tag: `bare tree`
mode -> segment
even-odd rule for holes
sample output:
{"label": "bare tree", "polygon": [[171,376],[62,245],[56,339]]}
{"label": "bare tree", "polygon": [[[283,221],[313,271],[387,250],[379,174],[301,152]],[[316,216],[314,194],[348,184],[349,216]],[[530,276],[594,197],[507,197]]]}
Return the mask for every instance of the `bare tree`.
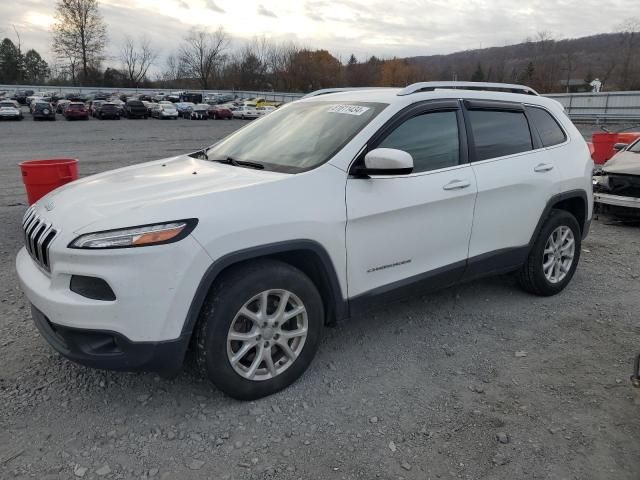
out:
{"label": "bare tree", "polygon": [[599,78],[602,83],[601,91],[603,91],[608,85],[609,80],[612,76],[617,66],[616,52],[614,48],[613,50],[606,51],[604,56],[600,57],[598,64],[601,65],[601,73]]}
{"label": "bare tree", "polygon": [[287,90],[292,88],[291,76],[289,74],[292,68],[293,62],[301,48],[293,42],[285,42],[272,48],[269,53],[267,62],[272,75],[273,88]]}
{"label": "bare tree", "polygon": [[635,66],[634,62],[640,49],[640,18],[630,18],[618,27],[621,33],[620,48],[620,85],[623,90],[627,90],[632,87]]}
{"label": "bare tree", "polygon": [[98,0],[58,0],[55,16],[56,22],[53,27],[53,50],[59,58],[68,60],[73,65],[77,64],[81,67],[83,82],[87,83],[90,67],[99,62],[102,58],[107,38],[106,33],[106,27],[98,7]]}
{"label": "bare tree", "polygon": [[16,44],[18,61],[17,72],[17,81],[20,82],[23,80],[24,68],[24,60],[21,48],[22,46],[20,33],[14,24],[11,24],[13,29],[17,40]]}
{"label": "bare tree", "polygon": [[567,50],[567,52],[562,55],[563,60],[564,64],[563,68],[566,72],[566,92],[569,93],[570,91],[570,85],[572,78],[574,72],[576,67],[576,60],[574,52]]}
{"label": "bare tree", "polygon": [[234,56],[235,58],[230,63],[231,68],[237,71],[237,78],[235,78],[240,87],[252,89],[273,88],[268,74],[269,70],[269,61],[270,51],[275,47],[264,37],[254,37],[254,39],[246,43],[242,50]]}
{"label": "bare tree", "polygon": [[171,54],[166,57],[165,65],[160,75],[160,79],[165,82],[175,82],[180,76],[180,68],[179,59],[173,54]]}
{"label": "bare tree", "polygon": [[125,72],[131,85],[137,88],[142,80],[146,77],[148,70],[155,61],[157,57],[157,53],[152,48],[149,39],[143,35],[139,40],[138,45],[130,36],[126,36],[125,41],[120,53],[120,58],[124,66]]}
{"label": "bare tree", "polygon": [[203,29],[193,28],[184,40],[183,44],[180,49],[180,60],[189,76],[196,78],[202,89],[207,90],[212,84],[216,71],[222,62],[225,52],[228,48],[230,43],[230,39],[228,35],[222,27],[214,32],[209,32]]}

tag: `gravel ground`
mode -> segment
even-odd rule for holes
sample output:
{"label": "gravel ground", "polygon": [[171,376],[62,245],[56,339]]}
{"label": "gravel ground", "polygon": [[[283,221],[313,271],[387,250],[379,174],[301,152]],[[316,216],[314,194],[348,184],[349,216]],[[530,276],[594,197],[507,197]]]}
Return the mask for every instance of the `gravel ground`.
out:
{"label": "gravel ground", "polygon": [[68,479],[72,478],[247,479],[449,479],[639,479],[640,464],[640,394],[629,386],[631,360],[640,349],[640,237],[638,227],[595,219],[575,279],[563,293],[553,298],[536,298],[520,291],[510,276],[487,279],[395,304],[328,329],[316,360],[302,379],[281,393],[256,402],[242,403],[225,397],[188,367],[175,380],[164,380],[155,375],[103,372],[78,366],[58,356],[39,335],[31,321],[27,302],[17,284],[13,260],[21,245],[20,220],[27,206],[16,163],[24,159],[69,156],[80,158],[82,175],[192,150],[214,141],[241,125],[242,121],[208,122],[140,120],[38,123],[0,123],[0,225],[0,474],[0,478]]}

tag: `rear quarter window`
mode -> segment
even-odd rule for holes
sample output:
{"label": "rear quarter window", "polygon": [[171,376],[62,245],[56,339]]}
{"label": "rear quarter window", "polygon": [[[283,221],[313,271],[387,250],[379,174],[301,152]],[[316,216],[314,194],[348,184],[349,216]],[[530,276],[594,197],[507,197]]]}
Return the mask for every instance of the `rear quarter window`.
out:
{"label": "rear quarter window", "polygon": [[544,147],[549,147],[560,144],[566,141],[566,135],[555,118],[546,110],[538,107],[527,106],[527,113],[534,127],[537,131]]}
{"label": "rear quarter window", "polygon": [[516,111],[482,110],[469,110],[468,114],[474,141],[477,160],[486,160],[533,150],[533,146],[528,122],[524,112]]}

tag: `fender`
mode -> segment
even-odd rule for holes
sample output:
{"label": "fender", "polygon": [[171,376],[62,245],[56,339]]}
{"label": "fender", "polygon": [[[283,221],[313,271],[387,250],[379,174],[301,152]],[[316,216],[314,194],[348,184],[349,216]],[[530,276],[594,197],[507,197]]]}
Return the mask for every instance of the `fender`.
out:
{"label": "fender", "polygon": [[203,276],[193,298],[186,317],[181,334],[182,338],[190,338],[207,295],[219,274],[225,269],[237,263],[256,258],[284,254],[288,252],[310,252],[316,255],[322,264],[327,283],[329,287],[329,297],[326,302],[332,308],[336,321],[348,317],[348,302],[342,296],[340,285],[333,263],[325,248],[317,242],[312,240],[298,239],[252,247],[227,254],[212,263]]}

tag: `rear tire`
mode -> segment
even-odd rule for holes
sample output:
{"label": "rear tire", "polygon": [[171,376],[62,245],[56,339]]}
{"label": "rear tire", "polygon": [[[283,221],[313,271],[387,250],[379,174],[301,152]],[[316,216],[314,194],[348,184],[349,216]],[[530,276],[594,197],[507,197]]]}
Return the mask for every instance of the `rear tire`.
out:
{"label": "rear tire", "polygon": [[322,300],[315,285],[303,272],[285,263],[273,260],[262,260],[236,267],[222,274],[212,288],[202,309],[195,333],[196,361],[200,369],[218,388],[231,397],[242,400],[252,400],[273,394],[294,382],[307,368],[318,349],[324,322],[324,312]]}
{"label": "rear tire", "polygon": [[562,291],[572,279],[579,261],[581,249],[581,232],[576,218],[567,211],[553,209],[542,227],[525,263],[518,273],[518,282],[524,290],[539,296],[552,296]]}

